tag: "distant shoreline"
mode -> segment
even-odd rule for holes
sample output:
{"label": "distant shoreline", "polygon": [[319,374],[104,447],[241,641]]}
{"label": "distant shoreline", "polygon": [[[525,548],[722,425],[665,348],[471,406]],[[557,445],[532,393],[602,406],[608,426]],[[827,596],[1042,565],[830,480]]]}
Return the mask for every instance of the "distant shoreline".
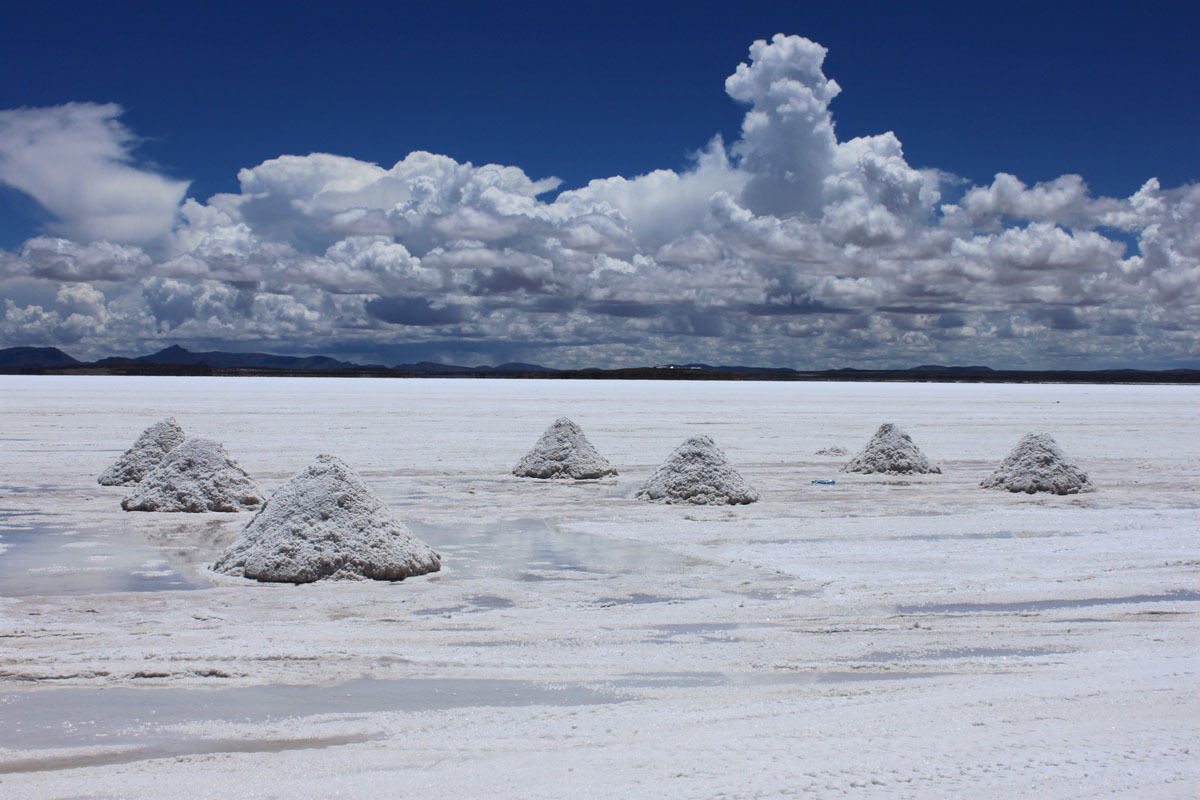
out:
{"label": "distant shoreline", "polygon": [[114,366],[78,365],[51,367],[0,367],[0,375],[63,375],[142,376],[354,378],[401,379],[414,378],[581,380],[746,381],[786,382],[877,382],[1126,384],[1200,384],[1200,370],[1183,369],[1163,370],[993,370],[985,368],[918,368],[891,370],[867,370],[845,369],[814,371],[762,368],[637,367],[633,368],[564,370],[447,369],[442,372],[385,368],[353,368],[312,370],[262,367],[218,367],[206,365],[146,364]]}

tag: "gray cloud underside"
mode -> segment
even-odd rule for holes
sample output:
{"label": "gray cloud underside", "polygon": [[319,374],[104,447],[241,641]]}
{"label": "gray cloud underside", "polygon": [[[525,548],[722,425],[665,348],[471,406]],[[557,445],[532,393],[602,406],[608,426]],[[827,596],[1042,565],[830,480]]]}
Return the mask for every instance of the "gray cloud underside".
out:
{"label": "gray cloud underside", "polygon": [[1197,363],[1200,310],[1200,184],[1165,189],[1152,177],[1130,198],[1092,197],[1082,177],[1071,175],[1031,186],[1008,174],[943,199],[949,175],[908,165],[893,133],[838,142],[829,104],[842,90],[821,72],[826,49],[798,36],[757,43],[725,84],[729,96],[747,107],[740,138],[729,145],[714,137],[687,170],[600,179],[547,200],[557,180],[533,180],[517,167],[465,163],[418,151],[388,168],[334,155],[281,156],[239,173],[240,192],[184,201],[186,187],[135,165],[117,106],[88,104],[0,112],[0,180],[33,197],[58,219],[51,230],[0,256],[4,303],[0,337],[5,344],[58,344],[79,354],[138,352],[169,342],[219,343],[356,356],[417,351],[451,361],[522,360],[577,366],[695,360],[804,366],[897,365],[935,360],[1017,366],[1161,366]]}

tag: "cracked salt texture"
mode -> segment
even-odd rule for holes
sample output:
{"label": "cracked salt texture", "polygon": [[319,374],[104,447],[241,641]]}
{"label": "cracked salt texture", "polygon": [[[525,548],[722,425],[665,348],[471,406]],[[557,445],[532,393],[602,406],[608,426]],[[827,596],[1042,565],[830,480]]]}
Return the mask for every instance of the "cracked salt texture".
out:
{"label": "cracked salt texture", "polygon": [[98,477],[98,483],[105,485],[135,485],[160,464],[167,454],[185,441],[186,435],[173,418],[168,418],[149,427],[143,432],[132,446]]}
{"label": "cracked salt texture", "polygon": [[1091,491],[1093,487],[1086,474],[1068,460],[1053,438],[1047,433],[1029,433],[1022,438],[992,475],[982,481],[980,485],[984,488],[1006,489],[1011,492],[1050,492],[1061,495]]}
{"label": "cracked salt texture", "polygon": [[395,580],[440,570],[440,556],[425,543],[414,537],[350,467],[333,455],[321,455],[280,487],[212,567],[216,572],[268,582],[305,583],[327,578]]}
{"label": "cracked salt texture", "polygon": [[760,496],[728,462],[726,457],[709,436],[697,436],[689,439],[677,448],[635,494],[637,498],[655,502],[705,504],[745,504],[757,501]]}
{"label": "cracked salt texture", "polygon": [[232,512],[257,509],[263,502],[261,493],[243,469],[230,458],[221,444],[207,439],[193,437],[171,450],[163,461],[139,482],[120,505],[127,511],[191,512],[219,511]]}
{"label": "cracked salt texture", "polygon": [[912,441],[909,435],[891,423],[884,423],[876,432],[868,442],[864,449],[842,468],[844,472],[902,474],[917,473],[941,473],[940,468],[930,462]]}
{"label": "cracked salt texture", "polygon": [[591,479],[617,474],[617,470],[594,448],[578,425],[568,418],[560,416],[545,432],[529,453],[525,455],[513,470],[515,476],[545,479],[552,478]]}

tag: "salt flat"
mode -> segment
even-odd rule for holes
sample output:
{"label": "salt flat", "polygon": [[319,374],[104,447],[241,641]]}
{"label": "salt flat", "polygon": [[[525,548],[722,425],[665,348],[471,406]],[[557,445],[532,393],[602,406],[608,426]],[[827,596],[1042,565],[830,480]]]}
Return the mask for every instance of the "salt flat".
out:
{"label": "salt flat", "polygon": [[[433,797],[1055,796],[1196,797],[1200,792],[1199,653],[1200,391],[1195,387],[1005,385],[57,377],[0,376],[0,795],[16,797],[376,797],[382,792]],[[444,559],[441,573],[401,581],[266,585],[215,575],[206,569],[252,515],[123,513],[124,490],[94,480],[148,424],[173,415],[189,434],[218,440],[267,493],[323,451],[344,459]],[[678,444],[696,433],[710,436],[763,498],[753,505],[716,508],[639,503],[632,494]],[[977,487],[1025,432],[1048,430],[1097,488],[1077,496],[1017,495]],[[580,484],[516,479],[508,472],[558,415],[573,418],[620,476]],[[883,421],[901,425],[944,474],[900,477],[838,473],[847,458],[813,455],[830,444],[856,452]]]}

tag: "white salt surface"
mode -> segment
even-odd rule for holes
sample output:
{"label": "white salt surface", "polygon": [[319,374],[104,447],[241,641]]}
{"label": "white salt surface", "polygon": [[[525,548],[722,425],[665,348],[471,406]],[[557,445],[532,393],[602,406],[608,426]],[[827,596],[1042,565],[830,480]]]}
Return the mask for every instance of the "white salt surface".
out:
{"label": "white salt surface", "polygon": [[[0,377],[0,513],[52,526],[62,536],[82,524],[128,530],[184,575],[216,584],[199,590],[7,597],[0,586],[0,709],[0,741],[0,794],[16,797],[244,797],[249,784],[278,797],[376,797],[401,787],[421,797],[1071,797],[1190,798],[1199,795],[1196,745],[1200,729],[1200,568],[1195,530],[1200,511],[1200,390],[1194,387],[920,384],[609,383],[521,381],[4,377]],[[457,524],[543,519],[541,530],[661,551],[644,569],[558,563],[528,547],[528,573],[454,564],[454,557],[486,559],[487,536],[447,552],[440,572],[395,583],[258,584],[206,573],[250,515],[126,515],[116,506],[123,490],[99,487],[94,478],[128,442],[130,428],[170,413],[220,436],[265,490],[275,489],[319,451],[337,452],[394,512],[428,537]],[[717,439],[762,498],[747,506],[649,505],[632,497],[665,452],[698,431]],[[555,412],[581,419],[622,476],[616,483],[523,482],[511,476],[512,455],[529,447]],[[1049,430],[1098,489],[1069,496],[979,490],[1003,453],[1028,430]],[[806,455],[831,442],[856,442],[881,419],[893,418],[941,463],[940,476],[838,473],[834,458]],[[155,722],[155,697],[207,688],[288,689],[288,717]],[[398,703],[386,692],[339,709],[327,699],[360,678],[440,694],[472,681],[471,705]],[[142,708],[113,715],[73,692],[156,687]],[[505,691],[503,686],[567,687],[553,699]],[[64,583],[87,566],[62,557],[54,551]],[[515,528],[491,545],[508,549],[524,544]],[[836,486],[810,485],[836,474]]]}

